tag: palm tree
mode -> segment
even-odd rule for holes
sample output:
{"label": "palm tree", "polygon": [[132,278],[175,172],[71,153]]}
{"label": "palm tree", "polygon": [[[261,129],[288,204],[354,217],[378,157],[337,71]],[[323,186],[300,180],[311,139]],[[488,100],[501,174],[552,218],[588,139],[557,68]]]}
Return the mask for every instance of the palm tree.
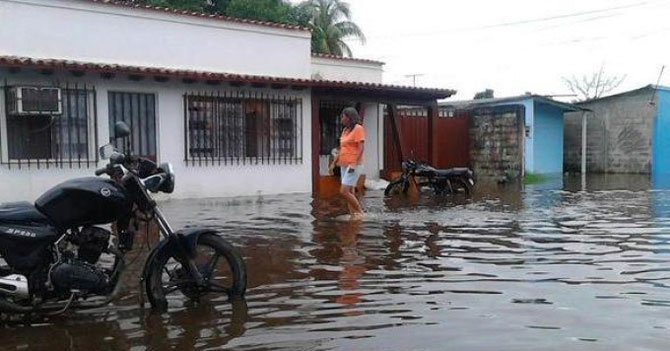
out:
{"label": "palm tree", "polygon": [[348,38],[353,38],[358,39],[365,44],[365,37],[358,25],[351,21],[351,13],[349,4],[340,0],[307,0],[300,5],[308,12],[311,18],[310,23],[312,30],[312,51],[319,53],[329,54],[352,57],[351,48],[343,41]]}

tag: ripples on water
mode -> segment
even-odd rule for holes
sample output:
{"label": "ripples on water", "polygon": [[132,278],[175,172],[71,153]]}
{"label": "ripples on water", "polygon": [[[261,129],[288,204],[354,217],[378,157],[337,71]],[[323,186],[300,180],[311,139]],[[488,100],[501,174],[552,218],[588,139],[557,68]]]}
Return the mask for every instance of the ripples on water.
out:
{"label": "ripples on water", "polygon": [[520,191],[516,187],[478,189],[473,199],[457,198],[442,200],[429,197],[384,200],[380,193],[368,193],[364,201],[370,217],[359,224],[339,219],[344,207],[338,200],[313,200],[305,195],[228,200],[171,201],[161,205],[176,227],[203,224],[217,228],[244,251],[248,263],[250,288],[245,303],[228,304],[224,299],[159,315],[139,308],[135,280],[129,282],[129,292],[115,306],[7,327],[0,331],[0,348],[56,350],[233,348],[239,350],[487,350],[576,350],[666,350],[669,343],[670,271],[670,191],[650,190],[644,178],[627,177],[590,179],[587,192],[578,192],[579,182],[566,181],[566,186],[539,185]]}

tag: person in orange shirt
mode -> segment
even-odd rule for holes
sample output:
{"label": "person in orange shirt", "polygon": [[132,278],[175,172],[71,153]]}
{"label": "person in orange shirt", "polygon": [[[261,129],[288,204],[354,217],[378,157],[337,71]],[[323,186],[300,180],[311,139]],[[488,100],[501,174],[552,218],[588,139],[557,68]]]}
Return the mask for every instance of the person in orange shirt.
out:
{"label": "person in orange shirt", "polygon": [[341,114],[341,123],[344,127],[340,140],[340,151],[336,162],[341,169],[341,187],[340,192],[347,202],[349,211],[353,219],[360,219],[364,213],[361,205],[354,193],[354,189],[363,170],[363,157],[364,149],[365,133],[360,116],[355,108],[351,107],[346,107]]}

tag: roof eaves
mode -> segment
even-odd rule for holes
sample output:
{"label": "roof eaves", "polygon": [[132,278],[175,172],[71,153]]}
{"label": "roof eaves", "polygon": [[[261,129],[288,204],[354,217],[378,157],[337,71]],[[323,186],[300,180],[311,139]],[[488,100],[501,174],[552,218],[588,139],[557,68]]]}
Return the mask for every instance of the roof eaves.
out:
{"label": "roof eaves", "polygon": [[440,106],[450,107],[471,108],[479,107],[489,105],[511,104],[516,102],[521,103],[525,100],[538,100],[548,104],[556,106],[568,111],[575,111],[586,110],[586,109],[574,104],[566,103],[554,100],[543,95],[531,94],[500,98],[495,98],[476,100],[445,102],[441,103]]}
{"label": "roof eaves", "polygon": [[127,74],[165,76],[205,80],[238,81],[253,83],[283,84],[308,88],[340,88],[381,90],[419,94],[425,94],[433,98],[443,98],[453,95],[456,91],[448,89],[425,88],[394,85],[387,85],[376,83],[371,83],[325,80],[318,80],[299,78],[252,75],[202,71],[186,69],[167,68],[100,63],[83,62],[71,60],[57,59],[42,59],[12,56],[0,56],[0,66],[11,67],[26,67],[42,69],[82,70],[100,73],[119,72]]}
{"label": "roof eaves", "polygon": [[570,112],[589,110],[587,109],[579,106],[575,104],[567,103],[559,101],[549,98],[545,96],[537,95],[532,95],[533,98],[541,101],[544,103],[552,105],[561,108],[566,111],[572,111]]}

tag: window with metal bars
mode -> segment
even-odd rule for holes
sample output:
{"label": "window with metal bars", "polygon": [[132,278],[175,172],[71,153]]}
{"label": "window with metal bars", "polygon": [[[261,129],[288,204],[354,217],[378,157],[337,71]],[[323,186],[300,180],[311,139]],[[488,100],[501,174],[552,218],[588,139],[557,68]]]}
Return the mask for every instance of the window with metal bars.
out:
{"label": "window with metal bars", "polygon": [[[122,121],[126,123],[131,129],[130,142],[131,150],[137,155],[149,158],[155,161],[157,160],[156,115],[156,109],[155,107],[156,99],[154,94],[146,93],[112,92],[108,92],[109,114],[109,126],[110,134],[114,134],[114,127],[117,122]],[[110,136],[116,148],[125,151],[129,143],[124,139],[115,139],[113,135]]]}
{"label": "window with metal bars", "polygon": [[[53,99],[49,98],[49,103],[53,105],[48,111],[39,111],[28,106],[30,97],[24,93],[31,90],[47,89],[43,87],[33,87],[27,88],[23,85],[10,86],[4,85],[4,113],[0,115],[0,161],[10,167],[14,166],[61,167],[66,166],[70,167],[95,166],[98,160],[97,151],[97,120],[95,104],[96,96],[95,90],[92,86],[82,85],[67,85],[59,87],[48,87]],[[25,101],[19,101],[18,89],[23,89]],[[60,88],[60,94],[55,94],[53,88]]]}
{"label": "window with metal bars", "polygon": [[191,165],[264,164],[283,164],[298,163],[302,161],[302,100],[298,98],[260,94],[218,92],[207,94],[188,94],[184,95],[185,115],[185,156],[187,163]]}

